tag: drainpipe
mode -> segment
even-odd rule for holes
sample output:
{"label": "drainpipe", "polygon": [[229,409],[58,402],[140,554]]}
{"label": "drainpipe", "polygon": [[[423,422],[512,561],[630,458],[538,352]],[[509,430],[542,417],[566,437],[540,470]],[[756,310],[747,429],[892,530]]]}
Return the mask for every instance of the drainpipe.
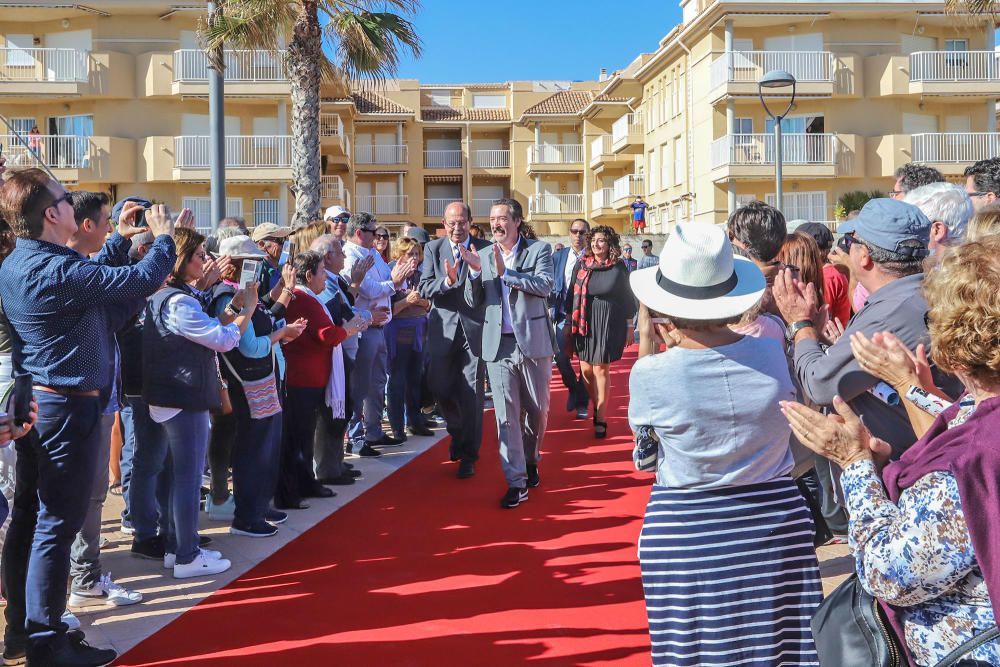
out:
{"label": "drainpipe", "polygon": [[694,165],[692,145],[693,133],[692,127],[693,105],[691,51],[678,37],[677,44],[686,52],[686,90],[687,112],[685,122],[687,128],[686,137],[686,150],[688,163],[687,174],[687,188],[691,203],[688,209],[688,220],[693,222],[696,196],[693,187],[693,169]]}

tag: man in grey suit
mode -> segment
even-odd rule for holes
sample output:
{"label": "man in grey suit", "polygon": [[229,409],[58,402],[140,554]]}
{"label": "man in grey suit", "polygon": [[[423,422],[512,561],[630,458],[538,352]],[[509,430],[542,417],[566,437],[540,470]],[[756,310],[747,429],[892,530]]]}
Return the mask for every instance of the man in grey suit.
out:
{"label": "man in grey suit", "polygon": [[548,298],[552,289],[553,273],[551,250],[547,243],[526,239],[520,233],[524,218],[520,204],[512,199],[499,199],[491,207],[490,224],[495,243],[480,256],[476,250],[462,250],[462,259],[471,269],[465,291],[467,305],[485,304],[485,312],[482,337],[482,352],[493,391],[501,459],[508,490],[500,502],[503,508],[515,508],[528,497],[527,488],[539,485],[538,465],[541,445],[547,422],[552,362],[556,347],[556,339],[548,308]]}
{"label": "man in grey suit", "polygon": [[481,359],[481,343],[484,308],[482,302],[470,306],[465,302],[464,291],[470,268],[462,259],[461,250],[481,249],[490,245],[488,241],[470,236],[471,213],[467,204],[457,200],[446,207],[442,222],[447,235],[426,244],[419,290],[422,297],[432,302],[428,325],[427,346],[429,356],[428,383],[443,412],[451,438],[450,457],[452,461],[460,461],[457,477],[465,479],[474,475],[482,438],[485,367]]}

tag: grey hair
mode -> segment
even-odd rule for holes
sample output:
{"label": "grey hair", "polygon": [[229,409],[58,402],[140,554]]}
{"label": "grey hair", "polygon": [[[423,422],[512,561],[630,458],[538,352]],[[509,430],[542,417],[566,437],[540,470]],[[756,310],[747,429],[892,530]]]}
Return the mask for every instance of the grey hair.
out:
{"label": "grey hair", "polygon": [[974,208],[970,198],[963,188],[955,184],[946,182],[935,182],[913,189],[904,196],[903,201],[918,207],[931,222],[942,222],[948,229],[948,239],[960,239],[964,236],[966,227],[974,212]]}
{"label": "grey hair", "polygon": [[316,252],[324,256],[333,250],[334,243],[339,247],[342,247],[341,241],[331,234],[323,234],[315,239],[311,244],[309,250]]}
{"label": "grey hair", "polygon": [[154,240],[154,236],[151,231],[147,230],[136,235],[131,238],[131,246],[129,252],[129,257],[133,259],[139,259],[139,248],[150,243]]}
{"label": "grey hair", "polygon": [[348,222],[346,233],[348,238],[353,238],[358,230],[370,223],[375,221],[375,216],[366,212],[357,212],[350,215]]}
{"label": "grey hair", "polygon": [[216,232],[215,237],[220,242],[225,239],[238,236],[247,235],[246,232],[238,227],[221,227]]}

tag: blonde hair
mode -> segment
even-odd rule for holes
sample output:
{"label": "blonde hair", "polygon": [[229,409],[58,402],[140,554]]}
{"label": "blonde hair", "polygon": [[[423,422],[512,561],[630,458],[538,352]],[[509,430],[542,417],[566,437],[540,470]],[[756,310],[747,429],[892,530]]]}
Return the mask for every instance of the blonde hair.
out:
{"label": "blonde hair", "polygon": [[313,241],[328,232],[325,221],[317,220],[295,230],[291,235],[291,241],[289,254],[289,258],[295,257],[296,255],[309,250]]}
{"label": "blonde hair", "polygon": [[966,229],[964,237],[965,241],[977,241],[988,235],[1000,233],[1000,205],[992,204],[983,208],[975,214],[969,222]]}
{"label": "blonde hair", "polygon": [[993,235],[946,249],[935,270],[925,275],[923,289],[930,308],[928,315],[933,357],[938,366],[949,372],[961,372],[981,381],[992,384],[1000,380],[1000,274],[1000,236]]}
{"label": "blonde hair", "polygon": [[401,237],[396,240],[392,247],[392,261],[398,261],[405,257],[412,248],[416,247],[420,248],[422,255],[422,246],[416,239],[409,237]]}

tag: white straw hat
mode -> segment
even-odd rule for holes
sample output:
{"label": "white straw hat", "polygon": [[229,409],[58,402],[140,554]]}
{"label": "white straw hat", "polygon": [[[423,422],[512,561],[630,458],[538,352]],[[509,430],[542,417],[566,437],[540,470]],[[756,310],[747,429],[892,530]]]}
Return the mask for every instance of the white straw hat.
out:
{"label": "white straw hat", "polygon": [[259,258],[266,257],[267,253],[261,251],[247,235],[242,234],[222,239],[219,243],[219,256],[228,256],[236,258]]}
{"label": "white straw hat", "polygon": [[692,320],[715,320],[739,316],[757,304],[766,289],[766,281],[761,271],[752,261],[734,255],[726,234],[721,228],[703,223],[678,223],[664,245],[659,257],[659,265],[635,271],[630,274],[631,288],[637,299],[650,309],[663,315]]}

